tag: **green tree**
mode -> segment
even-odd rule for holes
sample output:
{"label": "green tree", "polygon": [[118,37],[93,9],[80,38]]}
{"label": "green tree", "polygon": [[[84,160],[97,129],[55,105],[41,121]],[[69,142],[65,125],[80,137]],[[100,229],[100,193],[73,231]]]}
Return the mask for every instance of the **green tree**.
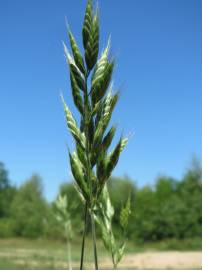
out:
{"label": "green tree", "polygon": [[1,162],[0,163],[0,190],[2,190],[9,187],[10,186],[9,183],[10,182],[8,178],[8,172],[5,168],[4,164]]}
{"label": "green tree", "polygon": [[133,219],[134,228],[134,237],[140,240],[144,241],[155,240],[155,225],[154,218],[157,214],[156,199],[154,190],[149,186],[145,186],[145,187],[138,189],[136,193],[135,207],[134,214],[132,217]]}
{"label": "green tree", "polygon": [[179,205],[181,205],[181,203],[176,195],[177,183],[178,182],[174,179],[169,177],[163,176],[162,176],[157,179],[154,189],[155,202],[156,211],[156,215],[153,216],[154,228],[155,229],[153,237],[157,240],[159,240],[170,237],[176,236],[176,234],[175,229],[176,229],[175,225],[176,213],[178,213],[179,209]]}
{"label": "green tree", "polygon": [[43,197],[42,190],[42,183],[41,179],[38,175],[34,175],[24,183],[19,189],[13,201],[12,206],[12,217],[14,221],[14,228],[15,234],[19,236],[32,237],[37,237],[43,235],[45,222],[46,220],[47,205]]}
{"label": "green tree", "polygon": [[187,171],[182,180],[179,184],[178,189],[179,195],[185,206],[187,210],[185,214],[184,213],[184,218],[185,222],[183,227],[184,229],[181,233],[181,237],[183,237],[202,236],[202,210],[201,212],[202,206],[202,167],[199,161],[194,159],[190,167]]}
{"label": "green tree", "polygon": [[161,176],[157,180],[153,187],[148,186],[142,188],[137,191],[136,198],[136,205],[134,217],[135,236],[141,240],[146,241],[156,241],[165,239],[170,238],[181,238],[185,231],[188,223],[187,216],[189,209],[183,201],[179,195],[178,191],[178,187],[179,183],[174,179],[169,177]]}
{"label": "green tree", "polygon": [[4,164],[1,161],[0,164],[0,218],[4,218],[9,216],[10,212],[10,208],[13,198],[14,198],[16,189],[15,188],[11,186],[10,181],[8,176],[8,172],[5,168]]}

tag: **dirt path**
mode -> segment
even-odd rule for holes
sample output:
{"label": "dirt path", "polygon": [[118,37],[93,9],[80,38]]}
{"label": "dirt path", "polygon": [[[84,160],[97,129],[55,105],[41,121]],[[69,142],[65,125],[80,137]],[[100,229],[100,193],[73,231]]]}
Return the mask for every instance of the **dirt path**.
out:
{"label": "dirt path", "polygon": [[187,269],[191,269],[202,268],[202,252],[147,252],[142,254],[130,255],[126,256],[120,266],[123,268],[140,269],[183,269],[183,270]]}

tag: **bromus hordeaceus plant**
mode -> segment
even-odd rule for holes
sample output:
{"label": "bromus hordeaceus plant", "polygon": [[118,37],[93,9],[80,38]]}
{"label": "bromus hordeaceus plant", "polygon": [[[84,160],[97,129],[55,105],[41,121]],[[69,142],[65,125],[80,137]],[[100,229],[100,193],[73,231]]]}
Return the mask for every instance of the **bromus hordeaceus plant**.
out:
{"label": "bromus hordeaceus plant", "polygon": [[84,57],[82,56],[72,32],[68,28],[68,34],[72,52],[72,56],[68,51],[66,45],[64,45],[65,56],[69,67],[72,94],[75,105],[80,114],[80,124],[77,123],[69,108],[62,97],[68,127],[75,141],[75,151],[72,153],[69,152],[69,156],[72,173],[76,183],[76,187],[85,205],[85,217],[80,266],[80,270],[83,270],[83,265],[86,233],[88,217],[90,218],[92,231],[92,236],[94,253],[95,269],[98,270],[98,262],[96,242],[95,219],[94,212],[99,201],[106,183],[109,178],[119,159],[120,154],[127,143],[127,139],[121,137],[114,149],[110,152],[108,151],[116,131],[116,126],[108,127],[115,106],[119,97],[119,93],[113,93],[110,84],[114,66],[114,60],[109,58],[110,41],[105,49],[99,57],[99,24],[98,11],[94,12],[93,7],[92,0],[88,0],[84,20],[82,32],[84,51]]}
{"label": "bromus hordeaceus plant", "polygon": [[64,231],[64,235],[67,242],[68,261],[69,269],[70,270],[72,270],[72,266],[71,247],[71,243],[73,235],[72,225],[70,213],[68,205],[67,195],[59,195],[55,203],[56,210],[55,215],[55,216],[57,220],[60,224]]}

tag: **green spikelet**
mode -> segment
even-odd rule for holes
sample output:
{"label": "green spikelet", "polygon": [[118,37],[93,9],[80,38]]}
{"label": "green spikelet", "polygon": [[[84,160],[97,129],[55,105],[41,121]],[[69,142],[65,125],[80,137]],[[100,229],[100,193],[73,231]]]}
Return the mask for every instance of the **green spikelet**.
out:
{"label": "green spikelet", "polygon": [[87,199],[89,194],[88,190],[87,185],[84,179],[84,175],[81,162],[80,162],[78,157],[75,151],[72,155],[69,151],[69,156],[70,162],[72,173],[77,184],[82,192],[84,197]]}
{"label": "green spikelet", "polygon": [[102,141],[103,135],[105,132],[111,118],[112,113],[115,105],[118,99],[118,94],[112,95],[110,92],[105,99],[102,105],[103,106],[99,108],[95,123],[95,127],[96,127],[94,136],[93,145],[94,153],[92,156],[92,166],[94,166],[98,157],[100,150],[105,151],[108,149],[115,134],[116,128],[114,127],[111,129],[109,131]]}
{"label": "green spikelet", "polygon": [[109,123],[115,106],[118,100],[119,96],[119,94],[117,93],[114,95],[110,94],[112,93],[110,91],[109,93],[105,99],[103,107],[103,111],[104,125],[104,129],[106,129]]}
{"label": "green spikelet", "polygon": [[102,105],[102,102],[100,101],[96,103],[94,107],[92,112],[92,116],[95,116],[98,112],[100,109]]}
{"label": "green spikelet", "polygon": [[107,175],[108,178],[110,176],[112,171],[115,167],[116,166],[119,159],[120,155],[124,148],[127,143],[127,139],[125,139],[121,138],[118,143],[117,145],[110,155],[109,155],[106,167]]}
{"label": "green spikelet", "polygon": [[128,142],[128,138],[123,138],[121,139],[121,143],[120,152],[122,152],[123,151],[125,147]]}
{"label": "green spikelet", "polygon": [[84,149],[81,147],[79,143],[76,143],[76,149],[77,155],[80,161],[84,167],[85,169],[87,166],[87,162]]}
{"label": "green spikelet", "polygon": [[72,50],[72,51],[74,58],[76,64],[82,73],[85,74],[86,72],[84,64],[83,58],[81,54],[75,39],[71,31],[69,30],[68,29],[68,34]]}
{"label": "green spikelet", "polygon": [[109,221],[112,221],[112,219],[114,215],[114,208],[111,202],[108,189],[107,186],[106,184],[103,189],[101,198],[102,204],[106,218],[108,218],[104,221],[108,223],[107,226],[108,230],[110,226],[109,225]]}
{"label": "green spikelet", "polygon": [[93,104],[95,104],[105,95],[106,91],[107,90],[111,80],[111,78],[113,71],[114,66],[114,62],[109,62],[108,59],[109,48],[110,46],[108,41],[108,45],[97,64],[93,75],[92,78],[91,95]]}
{"label": "green spikelet", "polygon": [[100,155],[97,162],[96,174],[99,181],[100,187],[100,193],[101,191],[101,190],[104,185],[106,178],[106,155],[103,151],[99,153],[101,154]]}
{"label": "green spikelet", "polygon": [[115,106],[117,102],[119,97],[119,93],[117,93],[113,95],[111,94],[113,93],[109,92],[104,102],[103,110],[103,114],[106,115],[110,114],[111,115]]}
{"label": "green spikelet", "polygon": [[106,227],[102,224],[99,226],[101,227],[102,237],[103,243],[106,249],[109,250],[111,249],[111,238],[108,231],[107,231]]}
{"label": "green spikelet", "polygon": [[86,50],[86,48],[87,44],[89,40],[90,32],[91,34],[92,22],[92,0],[88,0],[85,14],[83,26],[82,32],[83,40],[83,45]]}
{"label": "green spikelet", "polygon": [[125,206],[125,208],[124,206],[121,210],[120,217],[120,224],[123,229],[126,230],[126,229],[128,225],[129,217],[131,213],[131,208],[130,206],[131,202],[130,197],[129,197]]}
{"label": "green spikelet", "polygon": [[102,140],[102,138],[104,130],[104,123],[103,119],[101,120],[100,121],[95,131],[93,143],[93,148],[95,148],[99,146]]}
{"label": "green spikelet", "polygon": [[79,88],[73,74],[71,73],[73,72],[70,72],[70,76],[71,86],[73,99],[76,106],[81,114],[83,115],[84,112],[83,107],[83,102],[82,97],[81,97]]}
{"label": "green spikelet", "polygon": [[[114,125],[107,133],[102,142],[101,141],[102,136],[99,137],[99,134],[97,140],[95,139],[94,143],[92,149],[93,147],[93,152],[92,152],[90,160],[91,160],[91,166],[94,167],[99,157],[100,153],[100,151],[107,152],[108,149],[111,144],[112,141],[116,131],[116,127]],[[101,129],[100,131],[101,135],[103,133],[103,129]]]}
{"label": "green spikelet", "polygon": [[96,13],[93,19],[90,31],[90,33],[88,37],[88,41],[85,50],[85,56],[86,64],[88,68],[89,71],[92,70],[95,65],[96,64],[99,50],[99,26],[98,13]]}
{"label": "green spikelet", "polygon": [[65,44],[63,44],[64,48],[64,51],[67,63],[68,63],[70,71],[74,76],[75,80],[76,80],[77,84],[82,91],[85,91],[86,87],[85,80],[85,78],[83,74],[79,69],[76,64],[73,58],[69,53],[67,48]]}
{"label": "green spikelet", "polygon": [[121,260],[124,254],[125,248],[125,243],[123,243],[121,247],[118,249],[117,248],[116,255],[116,264],[118,264]]}
{"label": "green spikelet", "polygon": [[74,63],[70,63],[69,65],[70,69],[70,72],[73,74],[78,85],[81,90],[84,91],[86,87],[85,83],[85,79],[84,79],[83,75],[78,68]]}
{"label": "green spikelet", "polygon": [[98,81],[99,81],[102,76],[104,70],[108,62],[108,57],[110,46],[110,40],[109,40],[106,48],[102,54],[96,65],[94,72],[92,76],[92,81],[91,79],[92,87],[94,87]]}
{"label": "green spikelet", "polygon": [[63,98],[61,96],[63,104],[66,118],[68,129],[69,127],[69,130],[76,141],[77,142],[81,145],[82,148],[85,148],[85,137],[83,133],[81,133],[71,112],[67,106]]}
{"label": "green spikelet", "polygon": [[[94,141],[93,150],[93,151],[91,155],[91,159],[90,157],[92,168],[95,165],[99,157],[100,153],[100,151],[107,152],[108,149],[112,141],[115,134],[116,128],[114,125],[108,132],[104,138],[102,142],[101,143],[101,139],[96,141],[96,140]],[[103,131],[103,129],[101,129],[101,134]],[[99,134],[98,137],[99,139]]]}
{"label": "green spikelet", "polygon": [[102,145],[103,150],[106,151],[109,147],[110,146],[113,139],[116,131],[116,127],[115,126],[111,127],[111,128],[106,135],[103,140]]}
{"label": "green spikelet", "polygon": [[107,90],[110,83],[113,71],[114,66],[114,62],[108,62],[101,78],[100,79],[94,87],[92,91],[92,98],[93,104],[94,104],[104,97],[105,94]]}
{"label": "green spikelet", "polygon": [[95,103],[100,105],[97,107],[97,108],[95,120],[95,126],[97,127],[101,119],[103,112],[104,103],[101,99],[98,103]]}
{"label": "green spikelet", "polygon": [[[102,104],[103,105],[99,107],[95,121],[96,131],[99,132],[100,136],[102,136],[107,128],[111,118],[113,111],[114,108],[118,100],[119,94],[112,95],[110,91],[107,96],[105,98]],[[100,131],[97,131],[98,130]]]}
{"label": "green spikelet", "polygon": [[110,111],[111,115],[118,101],[119,97],[119,92],[117,93],[116,94],[112,96],[111,100],[110,109]]}

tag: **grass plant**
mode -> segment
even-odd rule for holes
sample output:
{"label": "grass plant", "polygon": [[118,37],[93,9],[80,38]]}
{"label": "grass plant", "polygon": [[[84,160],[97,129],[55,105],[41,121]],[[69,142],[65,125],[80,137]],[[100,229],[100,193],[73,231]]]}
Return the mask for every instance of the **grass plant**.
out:
{"label": "grass plant", "polygon": [[127,142],[127,139],[121,136],[117,144],[110,153],[109,150],[116,131],[116,125],[109,127],[111,117],[119,97],[119,93],[114,91],[111,81],[115,62],[113,58],[109,57],[110,45],[110,40],[101,55],[99,53],[99,37],[100,33],[98,8],[94,12],[92,0],[88,0],[83,23],[82,32],[84,55],[83,57],[71,30],[68,25],[68,34],[72,53],[69,52],[66,45],[64,43],[64,51],[69,69],[72,95],[75,106],[80,114],[79,121],[77,121],[62,97],[67,124],[68,128],[72,135],[75,141],[75,151],[69,151],[69,158],[72,172],[76,185],[78,191],[85,206],[83,235],[80,266],[80,270],[84,269],[83,268],[86,232],[88,220],[90,219],[92,236],[95,269],[99,270],[96,238],[95,217],[94,213],[108,179],[118,162],[119,157]]}

